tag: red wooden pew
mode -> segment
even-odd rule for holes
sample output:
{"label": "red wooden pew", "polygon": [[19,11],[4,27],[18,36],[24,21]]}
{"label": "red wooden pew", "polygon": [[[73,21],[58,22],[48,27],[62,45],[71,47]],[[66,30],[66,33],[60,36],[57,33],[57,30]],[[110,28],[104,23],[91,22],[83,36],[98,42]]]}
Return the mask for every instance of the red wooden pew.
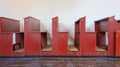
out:
{"label": "red wooden pew", "polygon": [[58,17],[56,17],[52,18],[52,42],[51,44],[47,44],[48,33],[46,32],[40,32],[40,20],[37,19],[29,16],[29,17],[24,18],[24,33],[22,32],[20,32],[20,24],[19,20],[9,19],[11,18],[0,17],[0,56],[120,56],[120,51],[119,47],[120,39],[120,21],[116,21],[114,17],[115,16],[105,18],[95,21],[95,32],[87,32],[85,31],[86,17],[83,17],[79,19],[79,20],[75,22],[75,41],[73,45],[68,45],[68,32],[59,32],[58,29],[59,28],[58,25],[59,20]]}
{"label": "red wooden pew", "polygon": [[23,56],[24,54],[23,50],[24,52],[24,35],[21,31],[20,33],[20,24],[19,20],[16,20],[4,17],[0,17],[0,56]]}
{"label": "red wooden pew", "polygon": [[[52,41],[51,45],[45,45],[45,47],[47,47],[45,52],[45,50],[40,52],[40,55],[43,56],[61,56],[66,55],[67,49],[63,49],[66,47],[68,47],[64,45],[68,45],[67,44],[68,39],[67,41],[68,36],[68,32],[58,32],[58,24],[59,20],[58,17],[54,17],[53,19],[52,17]],[[46,35],[44,33],[45,37],[44,35],[44,39],[47,43],[46,39],[47,41],[46,37],[47,39],[47,32]],[[65,47],[62,47],[60,46],[64,46]],[[43,35],[40,36],[43,37]],[[42,37],[42,39],[43,39],[43,38]],[[45,44],[46,44],[46,43],[45,42]],[[41,45],[42,47],[42,44]]]}
{"label": "red wooden pew", "polygon": [[[57,48],[55,48],[57,51],[58,56],[66,56],[68,51],[68,32],[60,32],[58,31],[59,27],[58,26],[59,18],[58,17],[54,17],[53,19],[52,17],[52,37],[53,35],[52,40],[52,44],[58,45],[57,46]],[[55,46],[54,45],[54,47],[55,47]]]}
{"label": "red wooden pew", "polygon": [[[115,34],[116,30],[120,30],[119,24],[120,26],[120,24],[116,22],[115,18],[114,17],[114,16],[105,18],[95,21],[95,25],[96,37],[96,44],[94,45],[95,44],[91,45],[96,47],[96,49],[92,52],[94,52],[93,56],[115,56]],[[94,49],[93,47],[92,49]]]}
{"label": "red wooden pew", "polygon": [[116,56],[120,56],[120,20],[116,20],[114,17],[110,17],[111,24],[112,23],[113,23],[112,27],[114,27],[114,29],[115,33],[113,34],[115,34],[114,39],[115,42],[113,43],[115,44],[114,48],[115,52],[114,51],[115,55]]}
{"label": "red wooden pew", "polygon": [[40,38],[41,40],[40,35],[40,20],[37,19],[29,16],[29,17],[24,18],[24,32],[25,38],[24,36],[25,46],[25,56],[35,56],[40,55],[40,42],[41,42]]}
{"label": "red wooden pew", "polygon": [[78,50],[78,51],[73,52],[69,52],[69,55],[74,56],[91,56],[93,53],[93,49],[90,48],[94,48],[95,47],[90,45],[95,44],[95,39],[96,33],[94,32],[88,32],[84,31],[86,30],[85,23],[86,25],[86,17],[83,17],[81,18],[77,21],[76,20],[75,27],[75,45]]}

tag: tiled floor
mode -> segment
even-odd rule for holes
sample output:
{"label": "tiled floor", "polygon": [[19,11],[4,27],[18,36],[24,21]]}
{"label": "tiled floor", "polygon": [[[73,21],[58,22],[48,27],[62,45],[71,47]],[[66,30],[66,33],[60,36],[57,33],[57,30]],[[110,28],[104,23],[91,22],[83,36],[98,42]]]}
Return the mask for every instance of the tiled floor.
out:
{"label": "tiled floor", "polygon": [[68,58],[52,57],[53,58],[39,57],[41,58],[37,57],[39,58],[0,58],[0,67],[120,67],[120,58],[70,58],[66,57]]}

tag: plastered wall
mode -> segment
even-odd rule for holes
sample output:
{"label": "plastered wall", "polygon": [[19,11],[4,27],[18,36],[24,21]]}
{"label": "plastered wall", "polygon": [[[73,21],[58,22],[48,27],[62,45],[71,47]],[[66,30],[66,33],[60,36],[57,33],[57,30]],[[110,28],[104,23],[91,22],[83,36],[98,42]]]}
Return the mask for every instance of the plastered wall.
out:
{"label": "plastered wall", "polygon": [[28,16],[32,16],[41,20],[42,24],[41,29],[41,31],[48,31],[50,34],[51,36],[51,28],[52,30],[51,24],[52,26],[51,21],[52,21],[51,18],[57,16],[59,16],[60,22],[58,23],[60,23],[59,27],[59,31],[69,31],[70,36],[73,38],[74,38],[74,22],[79,18],[85,16],[87,16],[87,20],[86,29],[87,27],[86,31],[94,31],[94,24],[93,24],[95,20],[109,16],[111,16],[115,15],[116,17],[116,19],[120,19],[120,0],[0,0],[0,16],[3,16],[20,20],[21,22],[21,31],[23,31],[23,26],[24,28],[23,22],[23,18]]}

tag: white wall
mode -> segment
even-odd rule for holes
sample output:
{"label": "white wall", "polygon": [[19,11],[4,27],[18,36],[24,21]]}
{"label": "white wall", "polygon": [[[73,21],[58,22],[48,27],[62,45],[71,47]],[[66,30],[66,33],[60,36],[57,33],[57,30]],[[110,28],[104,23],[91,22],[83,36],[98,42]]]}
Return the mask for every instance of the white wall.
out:
{"label": "white wall", "polygon": [[[115,15],[116,17],[116,19],[120,19],[120,0],[0,0],[0,16],[3,16],[16,19],[21,20],[21,21],[23,25],[23,18],[28,16],[32,16],[37,18],[41,20],[41,21],[45,26],[48,31],[51,32],[51,18],[56,17],[54,16],[59,16],[60,20],[60,21],[62,24],[64,26],[68,28],[72,37],[73,37],[74,29],[74,21],[78,20],[78,18],[85,16],[87,16],[87,28],[86,30],[92,31],[94,30],[93,21],[95,21],[95,20],[109,16],[111,16]],[[22,28],[21,31],[23,30]],[[21,27],[23,27],[22,25]]]}

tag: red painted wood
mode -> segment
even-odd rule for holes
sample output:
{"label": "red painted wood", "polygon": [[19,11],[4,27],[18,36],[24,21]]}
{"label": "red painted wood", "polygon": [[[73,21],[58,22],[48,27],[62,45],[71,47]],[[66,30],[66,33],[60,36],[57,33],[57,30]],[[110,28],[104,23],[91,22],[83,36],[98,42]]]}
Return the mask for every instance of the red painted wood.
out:
{"label": "red painted wood", "polygon": [[[26,56],[30,55],[39,56],[120,56],[119,42],[120,38],[119,40],[120,31],[119,33],[120,28],[120,24],[118,20],[117,22],[113,16],[112,17],[108,17],[97,21],[95,21],[95,31],[97,32],[87,32],[85,31],[86,27],[85,28],[86,21],[86,17],[83,17],[79,19],[79,20],[75,22],[75,43],[74,45],[80,50],[78,51],[68,51],[68,32],[58,32],[58,24],[59,20],[58,17],[56,17],[52,18],[52,51],[41,51],[46,45],[47,47],[47,32],[40,32],[40,20],[37,19],[32,17],[26,17],[24,20],[24,33],[21,33],[19,29],[20,25],[18,20],[11,19],[2,17],[0,17],[0,56]],[[14,45],[16,49],[23,48],[24,48],[24,52],[13,52],[13,46],[12,42],[13,38],[13,33],[17,34],[16,35],[16,43],[19,43],[19,45]],[[108,44],[107,51],[96,51],[96,45],[99,44],[98,46],[104,49],[106,49],[106,46],[104,45],[106,41],[105,42],[105,37],[104,33],[107,32],[108,32]],[[116,39],[115,38],[116,35]],[[116,31],[116,34],[115,33]]]}
{"label": "red painted wood", "polygon": [[12,33],[0,33],[0,56],[12,56]]}
{"label": "red painted wood", "polygon": [[24,44],[25,44],[24,48],[25,46],[25,55],[39,55],[40,53],[40,20],[37,19],[32,17],[27,17],[25,18],[24,19],[24,32],[25,40],[24,38],[25,42]]}
{"label": "red painted wood", "polygon": [[85,33],[85,29],[86,17],[84,17],[80,19],[80,48],[81,56],[88,56],[89,54],[88,53],[88,49],[86,48],[88,48],[87,44],[84,43],[86,43],[85,36],[86,38]]}
{"label": "red painted wood", "polygon": [[120,36],[119,38],[120,34],[120,31],[119,33],[120,29],[120,21],[115,20],[115,18],[113,17],[110,18],[111,23],[113,23],[114,22],[116,34],[115,32],[115,42],[117,42],[113,44],[115,44],[115,49],[114,47],[115,52],[115,56],[120,56],[120,48],[119,50],[120,44],[119,46],[120,40]]}
{"label": "red painted wood", "polygon": [[58,17],[54,17],[53,19],[52,17],[52,47],[54,54],[55,52],[57,56],[58,54],[58,37],[59,39],[58,34],[58,26],[59,18]]}
{"label": "red painted wood", "polygon": [[66,32],[58,32],[58,26],[59,18],[58,17],[54,17],[53,19],[52,17],[52,51],[48,52],[41,52],[41,55],[44,56],[66,56],[67,55],[67,51],[69,50],[67,50],[68,46],[68,33]]}
{"label": "red painted wood", "polygon": [[80,49],[80,29],[79,31],[80,27],[79,29],[79,24],[81,24],[79,21],[79,19],[76,23],[75,21],[75,34],[74,32],[75,36],[75,42],[74,43],[77,48]]}
{"label": "red painted wood", "polygon": [[[18,52],[14,53],[13,50],[13,46],[14,46],[12,42],[13,40],[13,33],[20,32],[20,24],[19,20],[16,20],[4,17],[0,17],[0,56],[14,56],[14,54],[18,55],[19,54],[19,56],[23,56],[23,54],[16,53]],[[17,35],[16,42],[18,42],[22,43],[21,37],[17,36],[20,34],[17,33]],[[18,47],[16,46],[14,47],[19,48],[19,45]]]}
{"label": "red painted wood", "polygon": [[118,30],[116,33],[116,47],[115,52],[116,50],[115,55],[116,56],[120,56],[120,32]]}
{"label": "red painted wood", "polygon": [[41,32],[41,49],[45,48],[47,45],[47,32]]}
{"label": "red painted wood", "polygon": [[68,51],[68,32],[58,32],[58,37],[59,35],[58,40],[58,52],[59,54],[57,55],[62,56],[66,56]]}
{"label": "red painted wood", "polygon": [[85,40],[84,42],[85,38],[85,18],[87,17],[83,17],[81,18],[77,21],[75,23],[75,41],[74,45],[78,48],[78,51],[73,51],[75,52],[69,51],[68,52],[68,56],[86,56],[87,55],[86,51],[85,47],[86,49]]}
{"label": "red painted wood", "polygon": [[109,49],[108,54],[114,56],[115,54],[115,48],[116,50],[115,45],[115,32],[120,30],[120,23],[118,22],[117,21],[114,17],[113,15],[113,17],[109,17],[109,21],[110,25],[109,23],[109,29],[110,33],[108,34],[110,42],[109,40],[109,44],[112,46],[109,46],[109,47],[110,51]]}
{"label": "red painted wood", "polygon": [[86,32],[85,35],[85,42],[84,40],[85,44],[84,42],[85,48],[86,53],[85,51],[86,55],[87,56],[93,56],[93,55],[95,52],[96,45],[95,47],[96,41],[96,33],[94,32]]}
{"label": "red painted wood", "polygon": [[[96,54],[94,55],[99,56],[115,56],[115,38],[114,40],[115,36],[115,31],[120,29],[118,26],[120,24],[118,23],[117,22],[114,17],[114,16],[106,18],[96,21],[95,26],[95,31],[100,32],[100,31],[103,32],[108,32],[108,48],[107,52],[96,52]],[[101,37],[101,36],[100,35],[100,37]],[[100,43],[101,43],[101,42],[100,41]],[[103,45],[103,47],[104,47],[104,46]]]}
{"label": "red painted wood", "polygon": [[[58,56],[58,32],[57,34],[58,30],[58,17],[54,17],[53,19],[52,17],[52,45],[51,43],[52,47],[52,51],[40,51],[40,56]],[[41,35],[42,39],[42,42],[44,40],[43,44],[44,43],[46,43],[45,45],[41,45],[42,47],[47,46],[47,38],[46,40],[47,34],[47,32],[45,32],[45,33]],[[41,50],[41,49],[40,48],[40,50]]]}
{"label": "red painted wood", "polygon": [[20,30],[20,25],[19,20],[12,19],[4,17],[0,17],[0,22],[1,26],[0,24],[1,28],[1,32],[19,32]]}

